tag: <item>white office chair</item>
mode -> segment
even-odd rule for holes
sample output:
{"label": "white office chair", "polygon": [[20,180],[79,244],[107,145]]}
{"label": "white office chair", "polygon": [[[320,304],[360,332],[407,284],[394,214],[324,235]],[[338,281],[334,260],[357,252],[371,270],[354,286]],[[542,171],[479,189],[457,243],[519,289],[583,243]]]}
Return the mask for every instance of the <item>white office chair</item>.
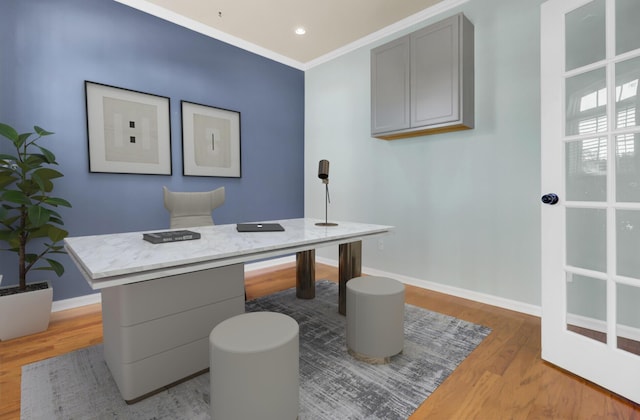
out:
{"label": "white office chair", "polygon": [[223,204],[225,200],[225,188],[221,187],[211,191],[203,192],[175,192],[169,191],[167,187],[163,185],[164,197],[164,205],[170,214],[170,228],[187,228],[191,227],[213,225],[212,211]]}
{"label": "white office chair", "polygon": [[[212,216],[212,211],[223,204],[225,200],[225,188],[221,187],[211,191],[205,192],[175,192],[169,191],[167,187],[163,185],[164,199],[164,206],[170,213],[170,229],[215,225]],[[247,300],[247,295],[245,289],[245,300]]]}

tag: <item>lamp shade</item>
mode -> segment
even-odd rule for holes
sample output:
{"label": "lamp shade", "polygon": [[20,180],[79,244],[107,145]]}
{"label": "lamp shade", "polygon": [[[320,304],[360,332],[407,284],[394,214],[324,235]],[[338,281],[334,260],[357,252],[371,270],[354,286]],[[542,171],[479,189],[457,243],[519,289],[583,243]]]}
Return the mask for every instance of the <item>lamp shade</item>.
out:
{"label": "lamp shade", "polygon": [[325,180],[323,179],[328,179],[329,175],[329,161],[324,159],[320,160],[319,164],[318,175],[319,178]]}

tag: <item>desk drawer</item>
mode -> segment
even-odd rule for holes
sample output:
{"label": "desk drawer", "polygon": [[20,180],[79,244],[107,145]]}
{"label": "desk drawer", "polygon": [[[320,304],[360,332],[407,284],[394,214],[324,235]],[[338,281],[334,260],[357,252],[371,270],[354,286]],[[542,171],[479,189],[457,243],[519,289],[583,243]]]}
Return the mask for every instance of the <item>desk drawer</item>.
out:
{"label": "desk drawer", "polygon": [[242,296],[196,308],[146,322],[127,327],[109,326],[106,321],[104,325],[105,343],[108,341],[111,348],[119,354],[121,363],[131,363],[168,351],[185,344],[208,338],[212,330],[217,324],[226,319],[244,312],[244,297]]}
{"label": "desk drawer", "polygon": [[124,327],[129,326],[174,314],[240,296],[244,297],[244,263],[160,278],[152,280],[102,289],[102,300],[103,312],[109,312],[112,317],[112,322]]}

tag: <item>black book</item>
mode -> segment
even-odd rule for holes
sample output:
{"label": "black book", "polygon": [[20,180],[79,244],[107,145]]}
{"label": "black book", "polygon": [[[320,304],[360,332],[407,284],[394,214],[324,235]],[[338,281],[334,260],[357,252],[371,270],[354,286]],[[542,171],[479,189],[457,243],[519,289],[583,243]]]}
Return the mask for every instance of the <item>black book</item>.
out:
{"label": "black book", "polygon": [[161,232],[147,233],[143,234],[143,239],[154,244],[171,242],[180,241],[200,239],[201,236],[200,233],[186,230],[179,230],[177,231],[165,231]]}

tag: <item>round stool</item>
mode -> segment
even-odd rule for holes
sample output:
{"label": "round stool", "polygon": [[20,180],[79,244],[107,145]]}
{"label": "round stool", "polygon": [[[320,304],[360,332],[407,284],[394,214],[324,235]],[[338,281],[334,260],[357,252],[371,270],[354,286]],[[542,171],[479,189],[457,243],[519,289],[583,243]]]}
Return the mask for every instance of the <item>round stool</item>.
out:
{"label": "round stool", "polygon": [[209,337],[210,347],[210,406],[212,420],[245,420],[249,419],[282,420],[293,420],[297,418],[299,409],[299,326],[293,318],[283,314],[271,312],[252,312],[238,315],[225,320],[214,327]]}
{"label": "round stool", "polygon": [[369,276],[350,279],[346,285],[346,312],[347,322],[346,326],[347,346],[349,353],[356,358],[365,362],[377,364],[388,363],[391,356],[401,353],[404,343],[404,301],[405,289],[403,283],[390,278]]}

